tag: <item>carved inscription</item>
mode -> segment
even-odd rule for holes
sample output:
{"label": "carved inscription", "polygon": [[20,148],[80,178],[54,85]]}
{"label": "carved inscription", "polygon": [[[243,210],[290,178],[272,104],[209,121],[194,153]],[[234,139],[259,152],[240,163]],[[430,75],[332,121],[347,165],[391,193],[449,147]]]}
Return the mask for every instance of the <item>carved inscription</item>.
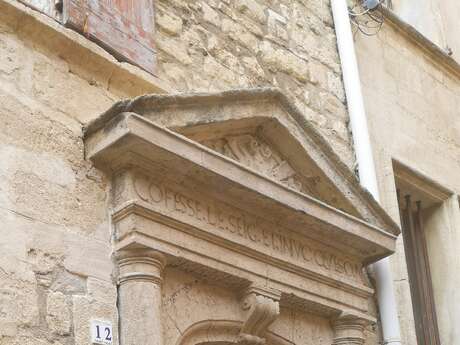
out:
{"label": "carved inscription", "polygon": [[215,140],[208,140],[201,143],[206,146],[255,170],[298,191],[306,191],[299,176],[289,163],[285,160],[268,145],[260,139],[252,135],[246,134],[244,135],[230,136]]}
{"label": "carved inscription", "polygon": [[255,245],[265,249],[264,251],[274,252],[300,265],[305,264],[313,265],[329,272],[342,275],[356,280],[361,278],[361,267],[359,263],[348,260],[330,250],[320,249],[321,245],[308,242],[293,235],[288,235],[273,229],[269,223],[247,213],[220,202],[200,200],[163,184],[159,184],[147,177],[137,174],[134,180],[134,189],[139,198],[152,205],[163,213],[179,218],[184,216],[205,225],[210,226],[217,231],[245,240],[250,245]]}

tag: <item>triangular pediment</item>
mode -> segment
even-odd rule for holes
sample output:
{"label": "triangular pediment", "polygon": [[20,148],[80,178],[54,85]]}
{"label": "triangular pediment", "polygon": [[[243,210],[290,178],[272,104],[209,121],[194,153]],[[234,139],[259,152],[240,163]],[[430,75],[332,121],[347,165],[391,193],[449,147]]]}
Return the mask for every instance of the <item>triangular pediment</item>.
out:
{"label": "triangular pediment", "polygon": [[[118,103],[87,126],[84,134],[85,156],[110,179],[110,212],[115,252],[141,252],[147,248],[161,254],[169,265],[208,277],[242,289],[250,286],[268,286],[271,296],[276,296],[289,306],[308,306],[326,315],[339,315],[352,309],[354,317],[373,319],[367,314],[368,298],[373,295],[363,274],[363,266],[389,255],[394,251],[398,228],[367,191],[361,188],[356,178],[322,137],[278,89],[256,89],[207,94],[149,95]],[[345,301],[343,295],[352,297]]]}
{"label": "triangular pediment", "polygon": [[344,197],[342,193],[327,176],[312,160],[309,154],[303,150],[300,145],[296,145],[296,141],[284,127],[274,118],[258,118],[257,125],[255,125],[254,119],[230,120],[216,123],[178,128],[175,130],[191,139],[235,161],[256,172],[280,183],[289,188],[308,195],[356,217],[361,215],[354,205]]}
{"label": "triangular pediment", "polygon": [[395,234],[399,234],[399,228],[366,190],[361,187],[355,175],[340,159],[326,141],[305,118],[301,112],[277,89],[266,89],[240,90],[209,94],[151,95],[139,97],[133,100],[120,102],[88,126],[86,135],[96,131],[114,116],[123,112],[133,112],[159,125],[170,129],[268,178],[276,181],[293,190],[308,195],[344,212]]}

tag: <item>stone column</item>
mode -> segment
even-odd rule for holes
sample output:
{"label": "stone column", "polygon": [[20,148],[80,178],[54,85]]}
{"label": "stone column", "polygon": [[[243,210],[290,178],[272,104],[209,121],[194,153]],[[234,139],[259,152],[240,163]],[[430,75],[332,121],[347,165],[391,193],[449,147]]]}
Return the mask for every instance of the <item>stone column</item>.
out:
{"label": "stone column", "polygon": [[332,345],[363,345],[365,341],[364,329],[369,322],[366,320],[353,315],[347,313],[343,313],[337,318],[333,322],[334,337]]}
{"label": "stone column", "polygon": [[120,337],[120,345],[163,345],[162,323],[161,310],[161,293],[162,273],[165,266],[165,259],[163,255],[154,250],[148,249],[132,249],[128,250],[122,250],[116,254],[119,268],[119,275],[118,282],[119,286],[118,297]]}

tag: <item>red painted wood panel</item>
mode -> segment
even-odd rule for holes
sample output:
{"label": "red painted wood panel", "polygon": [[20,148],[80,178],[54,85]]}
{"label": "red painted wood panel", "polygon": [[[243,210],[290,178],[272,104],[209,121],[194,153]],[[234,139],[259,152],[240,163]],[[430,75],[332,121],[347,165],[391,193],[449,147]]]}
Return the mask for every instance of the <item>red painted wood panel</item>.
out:
{"label": "red painted wood panel", "polygon": [[121,60],[130,62],[139,66],[149,72],[154,74],[155,61],[154,36],[154,13],[153,0],[65,0],[63,10],[63,21],[66,26],[73,28],[99,43]]}

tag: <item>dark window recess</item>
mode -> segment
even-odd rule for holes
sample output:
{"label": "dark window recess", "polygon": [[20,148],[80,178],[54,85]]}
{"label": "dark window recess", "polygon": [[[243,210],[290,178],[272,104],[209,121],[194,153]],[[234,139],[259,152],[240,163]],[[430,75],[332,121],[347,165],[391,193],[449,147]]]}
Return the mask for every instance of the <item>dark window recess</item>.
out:
{"label": "dark window recess", "polygon": [[411,292],[417,340],[419,345],[441,345],[440,341],[437,320],[433,290],[430,270],[428,252],[423,223],[423,214],[422,205],[420,201],[413,202],[411,195],[402,195],[398,192],[402,229]]}
{"label": "dark window recess", "polygon": [[19,0],[25,4],[53,18],[64,25],[77,31],[99,44],[121,61],[126,61],[139,66],[150,73],[154,73],[155,63],[154,28],[154,9],[153,0]]}

